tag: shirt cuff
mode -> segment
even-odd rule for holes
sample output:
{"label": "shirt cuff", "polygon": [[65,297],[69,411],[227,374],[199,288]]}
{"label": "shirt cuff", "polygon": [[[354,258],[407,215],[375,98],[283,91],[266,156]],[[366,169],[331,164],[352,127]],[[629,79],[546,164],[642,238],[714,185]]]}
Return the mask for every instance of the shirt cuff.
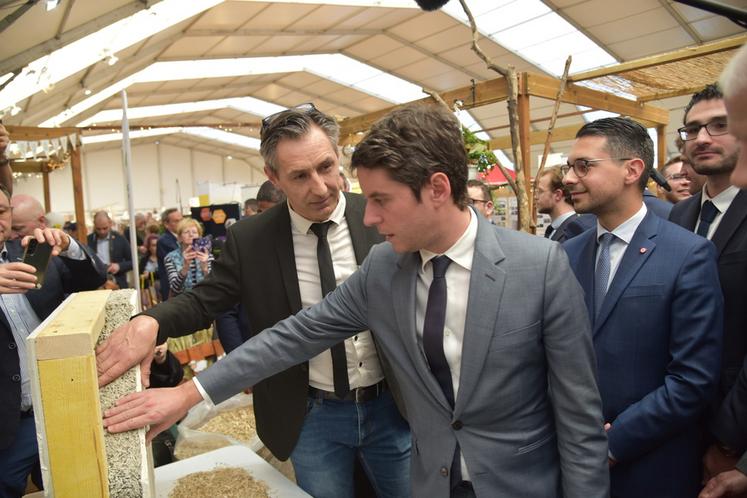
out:
{"label": "shirt cuff", "polygon": [[210,397],[199,381],[197,377],[193,377],[192,381],[194,382],[195,386],[203,399],[206,403],[208,408],[211,409],[215,406]]}
{"label": "shirt cuff", "polygon": [[67,250],[61,252],[60,255],[68,258],[74,260],[86,260],[86,255],[77,242],[71,237],[69,237],[69,245]]}

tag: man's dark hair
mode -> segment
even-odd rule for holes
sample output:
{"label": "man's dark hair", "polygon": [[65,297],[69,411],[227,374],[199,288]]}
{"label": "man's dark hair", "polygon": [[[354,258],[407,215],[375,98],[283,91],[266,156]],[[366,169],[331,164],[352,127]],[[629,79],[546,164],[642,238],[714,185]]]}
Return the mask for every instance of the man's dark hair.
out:
{"label": "man's dark hair", "polygon": [[162,212],[161,217],[161,222],[164,226],[168,221],[168,219],[171,214],[178,211],[178,209],[176,208],[167,208]]}
{"label": "man's dark hair", "polygon": [[387,171],[392,179],[409,187],[419,202],[421,190],[435,172],[445,173],[450,182],[452,198],[458,207],[463,208],[467,206],[467,157],[463,141],[461,126],[454,115],[439,106],[419,104],[403,107],[393,111],[373,125],[366,137],[358,144],[352,157],[351,169],[361,168],[372,169],[381,168]]}
{"label": "man's dark hair", "polygon": [[553,192],[559,189],[563,192],[563,199],[567,204],[572,205],[572,198],[569,187],[562,182],[563,176],[560,165],[556,165],[543,170],[541,177],[549,176],[550,180],[550,190]]}
{"label": "man's dark hair", "polygon": [[274,172],[278,172],[276,153],[277,146],[280,140],[287,138],[296,140],[306,135],[315,126],[321,129],[327,136],[334,151],[338,153],[337,147],[339,136],[339,127],[335,119],[310,106],[309,108],[303,109],[291,108],[265,119],[260,133],[261,137],[260,152],[266,165]]}
{"label": "man's dark hair", "polygon": [[258,208],[258,200],[255,198],[250,198],[245,200],[244,204],[244,208],[245,210],[248,208],[252,209],[252,211],[256,212]]}
{"label": "man's dark hair", "polygon": [[606,137],[606,149],[611,158],[640,158],[644,164],[644,169],[639,180],[639,186],[642,192],[646,187],[653,165],[654,157],[653,142],[646,129],[640,124],[628,118],[620,117],[603,118],[586,124],[576,133],[576,139],[588,136]]}
{"label": "man's dark hair", "polygon": [[286,195],[280,189],[276,188],[274,184],[271,181],[267,180],[260,187],[257,193],[257,202],[263,201],[266,202],[278,203],[286,201]]}
{"label": "man's dark hair", "polygon": [[1,183],[0,184],[0,192],[1,192],[6,196],[9,203],[10,203],[12,197],[9,190],[8,189],[5,184]]}
{"label": "man's dark hair", "polygon": [[685,109],[683,120],[683,124],[687,124],[687,116],[692,107],[699,102],[709,100],[722,100],[724,97],[721,88],[717,82],[708,85],[702,90],[694,94],[691,98]]}
{"label": "man's dark hair", "polygon": [[467,188],[471,187],[475,187],[481,189],[483,199],[479,199],[481,200],[488,201],[492,201],[492,197],[490,192],[490,188],[483,182],[479,180],[475,179],[470,179],[467,183]]}

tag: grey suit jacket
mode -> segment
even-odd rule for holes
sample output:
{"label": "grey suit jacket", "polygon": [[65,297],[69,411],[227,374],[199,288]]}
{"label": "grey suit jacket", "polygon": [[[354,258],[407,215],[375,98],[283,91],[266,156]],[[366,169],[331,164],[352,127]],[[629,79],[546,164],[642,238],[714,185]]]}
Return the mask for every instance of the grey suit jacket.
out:
{"label": "grey suit jacket", "polygon": [[197,378],[216,403],[263,378],[313,356],[366,327],[374,331],[381,354],[387,359],[399,384],[413,434],[412,491],[415,497],[446,498],[451,493],[448,472],[458,442],[465,459],[478,498],[553,497],[601,498],[608,495],[607,443],[595,375],[594,351],[582,293],[559,244],[525,234],[497,228],[479,217],[465,329],[458,396],[453,412],[431,372],[416,339],[415,294],[419,254],[396,254],[388,242],[375,246],[359,270],[319,304],[281,322],[252,338]]}

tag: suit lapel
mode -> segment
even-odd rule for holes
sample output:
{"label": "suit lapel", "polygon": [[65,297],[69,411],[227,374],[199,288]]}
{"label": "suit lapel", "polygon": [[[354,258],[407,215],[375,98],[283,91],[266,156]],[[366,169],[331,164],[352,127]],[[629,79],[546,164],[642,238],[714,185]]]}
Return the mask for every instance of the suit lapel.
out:
{"label": "suit lapel", "polygon": [[578,236],[579,242],[583,245],[577,261],[573,265],[576,269],[576,276],[579,283],[584,291],[584,299],[590,317],[593,317],[593,299],[594,277],[596,258],[596,248],[597,244],[596,237],[596,230],[592,230]]}
{"label": "suit lapel", "polygon": [[505,272],[498,266],[506,258],[499,245],[497,231],[478,216],[479,221],[469,288],[467,314],[463,340],[459,386],[455,407],[455,417],[466,406],[479,380],[496,326],[499,321],[497,317],[505,284]]}
{"label": "suit lapel", "polygon": [[360,205],[354,201],[352,197],[346,195],[346,203],[344,215],[346,219],[349,233],[351,238],[357,265],[360,265],[368,254],[372,244],[367,241],[366,230],[367,230],[362,221],[363,213]]}
{"label": "suit lapel", "polygon": [[729,241],[739,227],[747,217],[747,190],[740,190],[723,216],[711,240],[715,245],[720,256]]}
{"label": "suit lapel", "polygon": [[452,410],[437,381],[431,372],[424,354],[417,342],[416,316],[416,288],[420,258],[418,253],[406,253],[401,256],[398,262],[398,268],[392,279],[392,296],[394,312],[398,328],[404,346],[424,384],[430,392],[432,396],[440,402],[445,409]]}
{"label": "suit lapel", "polygon": [[690,198],[694,200],[690,201],[682,215],[682,226],[688,230],[694,232],[699,217],[702,195],[702,190]]}
{"label": "suit lapel", "polygon": [[641,222],[623,255],[622,259],[608,290],[598,316],[594,321],[594,335],[598,332],[614,308],[621,295],[652,253],[656,245],[652,239],[657,234],[659,218],[650,210]]}
{"label": "suit lapel", "polygon": [[[288,302],[293,313],[300,311],[302,307],[295,257],[290,216],[288,210],[287,204],[283,203],[276,211],[275,229],[273,231],[273,239],[279,267]],[[263,215],[271,215],[269,211]]]}

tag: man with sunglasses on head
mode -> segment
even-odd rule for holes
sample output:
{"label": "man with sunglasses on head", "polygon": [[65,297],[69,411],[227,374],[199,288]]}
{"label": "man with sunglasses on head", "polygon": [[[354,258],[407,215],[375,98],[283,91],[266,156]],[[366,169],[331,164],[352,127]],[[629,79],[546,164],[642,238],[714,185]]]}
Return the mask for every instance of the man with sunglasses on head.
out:
{"label": "man with sunglasses on head", "polygon": [[577,212],[597,215],[597,226],[564,243],[572,268],[585,292],[585,302],[592,324],[605,426],[608,438],[612,498],[695,498],[700,488],[700,452],[698,422],[709,405],[718,379],[722,331],[722,301],[716,270],[713,244],[655,215],[643,202],[643,192],[653,165],[653,144],[644,127],[630,119],[615,117],[590,122],[578,131],[563,174]]}
{"label": "man with sunglasses on head", "polygon": [[[210,275],[196,288],[148,311],[146,321],[165,338],[184,335],[203,327],[212,319],[240,301],[247,314],[253,336],[281,320],[315,304],[354,273],[373,245],[383,240],[376,230],[363,224],[365,200],[361,195],[339,192],[338,123],[309,103],[266,117],[262,123],[260,152],[264,160],[266,176],[287,198],[257,216],[238,221],[228,232],[225,248]],[[279,460],[291,459],[299,486],[316,498],[352,498],[354,494],[354,463],[359,459],[376,493],[382,497],[403,498],[410,495],[410,430],[395,404],[397,385],[384,379],[387,366],[380,359],[371,332],[363,330],[310,359],[259,381],[253,386],[254,406],[258,436]],[[188,314],[191,330],[179,326]],[[264,210],[262,188],[257,197]],[[282,357],[284,352],[280,347],[272,355]],[[202,396],[212,402],[206,390]]]}

